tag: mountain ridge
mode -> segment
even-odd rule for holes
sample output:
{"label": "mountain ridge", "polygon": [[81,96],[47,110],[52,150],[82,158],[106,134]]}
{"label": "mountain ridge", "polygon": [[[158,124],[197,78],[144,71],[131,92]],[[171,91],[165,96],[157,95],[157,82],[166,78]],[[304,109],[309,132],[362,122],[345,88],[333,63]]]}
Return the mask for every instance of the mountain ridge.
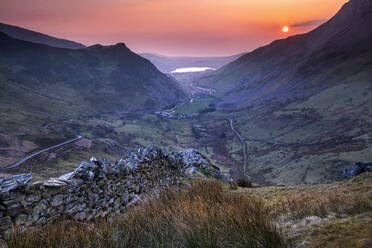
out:
{"label": "mountain ridge", "polygon": [[64,39],[54,37],[38,32],[16,26],[3,23],[0,23],[0,32],[2,32],[7,34],[11,37],[13,38],[31,42],[43,44],[55,47],[64,48],[74,49],[78,49],[85,48],[85,45],[84,45],[80,43]]}
{"label": "mountain ridge", "polygon": [[[291,74],[295,71],[293,67],[300,70],[307,67],[310,68],[314,66],[316,60],[320,61],[324,58],[331,62],[332,56],[338,58],[345,56],[351,56],[371,50],[372,39],[371,30],[367,24],[372,20],[371,15],[365,15],[372,7],[370,2],[363,0],[353,0],[344,5],[338,13],[328,21],[309,33],[292,36],[285,39],[275,41],[268,45],[257,49],[250,53],[243,56],[229,64],[201,79],[201,84],[213,87],[211,82],[217,82],[217,87],[228,90],[240,85],[250,88],[257,86],[253,91],[256,95],[268,90],[273,87],[279,89],[284,87],[284,91],[288,90],[281,80],[289,82],[293,79],[293,83],[288,87],[295,87],[296,81]],[[344,18],[358,16],[357,20],[348,21]],[[342,35],[341,39],[336,35]],[[260,67],[254,66],[260,63]],[[313,64],[308,63],[314,60]],[[337,51],[332,54],[332,50]],[[213,79],[208,81],[208,77]],[[364,8],[359,7],[363,4]],[[267,61],[269,57],[271,61]],[[297,75],[302,71],[298,71]]]}
{"label": "mountain ridge", "polygon": [[[352,0],[347,3],[328,21],[309,33],[292,36],[282,40],[278,40],[247,54],[217,70],[203,75],[198,80],[198,86],[214,89],[218,98],[214,101],[217,111],[215,119],[222,115],[234,120],[235,126],[247,144],[247,155],[248,159],[247,174],[253,178],[259,178],[262,184],[308,184],[330,182],[341,179],[341,171],[357,161],[372,161],[372,144],[369,137],[372,137],[372,114],[370,106],[372,99],[372,25],[372,1],[364,0]],[[240,158],[237,163],[240,167],[243,162]],[[220,147],[225,147],[221,142]]]}

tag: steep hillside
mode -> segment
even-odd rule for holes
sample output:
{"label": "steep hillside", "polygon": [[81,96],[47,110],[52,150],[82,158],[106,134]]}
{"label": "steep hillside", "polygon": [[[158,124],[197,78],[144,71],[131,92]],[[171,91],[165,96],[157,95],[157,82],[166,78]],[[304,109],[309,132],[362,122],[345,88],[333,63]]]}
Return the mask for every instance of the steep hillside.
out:
{"label": "steep hillside", "polygon": [[[161,73],[149,62],[131,51],[122,43],[107,47],[98,45],[78,50],[61,49],[13,39],[3,33],[0,37],[0,74],[3,88],[8,83],[17,88],[19,94],[29,95],[36,91],[39,97],[57,100],[70,106],[78,106],[81,111],[106,112],[124,110],[134,110],[157,109],[162,108],[182,100],[183,92],[178,89],[177,84],[165,75]],[[10,103],[14,100],[5,88],[2,92],[2,100]],[[37,106],[41,108],[51,106]],[[24,97],[19,97],[18,102]]]}
{"label": "steep hillside", "polygon": [[235,60],[244,54],[239,54],[231,56],[221,57],[170,57],[148,53],[144,53],[139,55],[143,56],[142,57],[146,58],[152,62],[158,69],[164,73],[169,73],[179,68],[198,67],[208,67],[217,69]]}
{"label": "steep hillside", "polygon": [[214,88],[221,101],[216,101],[216,106],[219,111],[210,115],[207,119],[230,118],[247,146],[245,150],[241,148],[240,153],[236,153],[236,142],[230,141],[225,146],[238,165],[242,166],[244,157],[246,157],[248,174],[260,182],[270,184],[293,184],[331,182],[341,178],[341,171],[355,161],[372,161],[372,104],[372,27],[372,0],[351,0],[343,6],[339,12],[327,22],[309,33],[295,36],[273,42],[250,53],[199,80],[201,86]]}
{"label": "steep hillside", "polygon": [[22,28],[15,26],[2,23],[0,23],[0,32],[2,32],[16,39],[18,39],[31,42],[43,44],[55,47],[73,49],[80,49],[85,47],[83,44],[72,41],[57,38],[53,37],[37,32]]}
{"label": "steep hillside", "polygon": [[176,82],[156,69],[149,61],[132,52],[122,43],[112,46],[102,46],[98,45],[78,50],[64,49],[14,39],[3,33],[0,34],[0,165],[5,166],[23,157],[22,153],[55,145],[74,136],[80,129],[76,126],[69,129],[63,128],[62,132],[47,132],[45,125],[49,123],[59,123],[63,120],[80,117],[83,122],[86,116],[96,116],[101,113],[128,112],[138,111],[145,112],[153,112],[181,102],[185,99],[185,95]]}
{"label": "steep hillside", "polygon": [[305,34],[293,36],[283,40],[278,40],[267,46],[263,47],[243,56],[206,77],[201,80],[200,84],[218,89],[224,97],[224,104],[231,107],[256,101],[275,100],[282,98],[308,97],[328,87],[344,82],[348,78],[358,74],[367,73],[366,78],[372,75],[372,29],[369,24],[372,20],[372,2],[368,0],[351,0],[330,20],[311,32]]}

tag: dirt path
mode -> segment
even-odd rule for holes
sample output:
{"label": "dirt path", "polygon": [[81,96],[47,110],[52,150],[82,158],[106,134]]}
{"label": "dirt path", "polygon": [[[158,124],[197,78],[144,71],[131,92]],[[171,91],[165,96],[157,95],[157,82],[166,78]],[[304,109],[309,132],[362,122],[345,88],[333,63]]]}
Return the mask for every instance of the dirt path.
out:
{"label": "dirt path", "polygon": [[242,146],[243,156],[243,174],[249,178],[250,178],[247,174],[248,158],[247,147],[246,143],[244,139],[236,129],[234,128],[233,121],[232,119],[228,118],[229,124],[231,129],[235,134],[238,138]]}

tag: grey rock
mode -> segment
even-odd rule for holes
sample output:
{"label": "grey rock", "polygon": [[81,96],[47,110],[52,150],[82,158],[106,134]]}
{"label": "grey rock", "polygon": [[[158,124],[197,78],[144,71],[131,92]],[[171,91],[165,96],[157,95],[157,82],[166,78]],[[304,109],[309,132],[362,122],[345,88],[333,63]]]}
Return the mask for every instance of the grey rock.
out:
{"label": "grey rock", "polygon": [[50,178],[50,179],[44,182],[43,185],[47,187],[62,187],[67,185],[68,184],[64,181],[60,180],[56,178]]}
{"label": "grey rock", "polygon": [[40,194],[33,194],[31,195],[27,195],[25,198],[26,201],[30,203],[36,202],[40,201],[41,197]]}
{"label": "grey rock", "polygon": [[65,210],[66,214],[74,214],[78,212],[77,207],[77,205],[76,205],[72,203],[72,204],[67,205]]}
{"label": "grey rock", "polygon": [[66,182],[68,182],[76,175],[76,171],[71,171],[73,172],[70,172],[60,176],[59,178],[58,176],[58,180]]}
{"label": "grey rock", "polygon": [[85,183],[83,179],[78,178],[75,178],[71,179],[70,183],[72,186],[77,188]]}
{"label": "grey rock", "polygon": [[82,203],[82,204],[77,205],[77,211],[80,212],[84,210],[87,206],[87,204],[86,203]]}
{"label": "grey rock", "polygon": [[28,216],[24,214],[22,214],[18,215],[15,219],[15,224],[18,225],[23,225],[27,222],[28,218]]}
{"label": "grey rock", "polygon": [[11,229],[13,227],[13,223],[10,217],[9,216],[5,216],[7,217],[0,218],[0,231],[5,231]]}
{"label": "grey rock", "polygon": [[94,179],[95,175],[94,171],[95,173],[96,169],[97,171],[98,165],[94,163],[82,162],[75,170],[76,173],[82,177],[85,178],[89,179],[90,181]]}
{"label": "grey rock", "polygon": [[190,167],[190,166],[204,169],[208,174],[210,168],[210,164],[202,154],[198,150],[190,148],[183,151],[182,150],[183,163],[184,163],[186,167]]}
{"label": "grey rock", "polygon": [[84,212],[79,212],[81,213],[77,213],[74,217],[74,219],[82,221],[83,220],[86,218],[86,213]]}
{"label": "grey rock", "polygon": [[128,207],[137,205],[141,200],[138,195],[134,195],[131,200],[127,205]]}
{"label": "grey rock", "polygon": [[119,169],[120,173],[127,174],[128,174],[133,171],[134,168],[139,166],[135,165],[133,165],[133,164],[123,159],[120,159],[117,164],[117,168]]}
{"label": "grey rock", "polygon": [[36,223],[37,224],[42,225],[46,224],[46,218],[45,217],[41,217]]}
{"label": "grey rock", "polygon": [[10,177],[1,177],[0,180],[0,192],[3,193],[9,192],[9,191],[17,189],[19,187],[24,186],[31,180],[32,176],[31,174],[19,174],[21,175],[17,175]]}
{"label": "grey rock", "polygon": [[183,166],[183,158],[182,153],[178,152],[172,152],[172,153],[168,155],[169,166],[173,168],[182,168]]}
{"label": "grey rock", "polygon": [[36,205],[33,209],[33,212],[39,214],[46,210],[47,208],[47,202],[44,200],[41,201],[41,202]]}
{"label": "grey rock", "polygon": [[19,203],[17,203],[13,205],[8,207],[6,211],[5,210],[5,215],[8,216],[12,217],[13,218],[17,216],[22,213],[23,213],[24,209],[22,205]]}
{"label": "grey rock", "polygon": [[147,161],[164,158],[167,155],[165,150],[157,147],[155,146],[149,146],[141,151],[143,159],[143,160]]}
{"label": "grey rock", "polygon": [[346,178],[351,178],[360,174],[364,172],[372,171],[372,163],[370,162],[357,162],[349,168],[344,170],[342,174],[343,177]]}
{"label": "grey rock", "polygon": [[127,189],[121,199],[122,203],[123,204],[127,204],[129,201],[129,193]]}
{"label": "grey rock", "polygon": [[51,206],[56,207],[62,205],[63,201],[63,196],[62,194],[58,194],[54,196],[52,201],[51,202]]}
{"label": "grey rock", "polygon": [[92,206],[96,204],[97,202],[98,204],[99,199],[99,195],[97,194],[92,194],[89,199],[89,203],[91,207]]}

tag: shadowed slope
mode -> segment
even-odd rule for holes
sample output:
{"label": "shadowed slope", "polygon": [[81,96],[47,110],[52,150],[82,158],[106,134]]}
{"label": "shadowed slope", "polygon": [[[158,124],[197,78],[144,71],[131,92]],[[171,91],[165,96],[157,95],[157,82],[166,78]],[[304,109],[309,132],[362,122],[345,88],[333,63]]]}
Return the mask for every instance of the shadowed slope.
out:
{"label": "shadowed slope", "polygon": [[55,47],[74,49],[80,49],[85,47],[83,44],[72,41],[57,38],[53,37],[37,32],[22,28],[15,26],[2,23],[0,23],[0,32],[3,32],[16,39],[43,44]]}

